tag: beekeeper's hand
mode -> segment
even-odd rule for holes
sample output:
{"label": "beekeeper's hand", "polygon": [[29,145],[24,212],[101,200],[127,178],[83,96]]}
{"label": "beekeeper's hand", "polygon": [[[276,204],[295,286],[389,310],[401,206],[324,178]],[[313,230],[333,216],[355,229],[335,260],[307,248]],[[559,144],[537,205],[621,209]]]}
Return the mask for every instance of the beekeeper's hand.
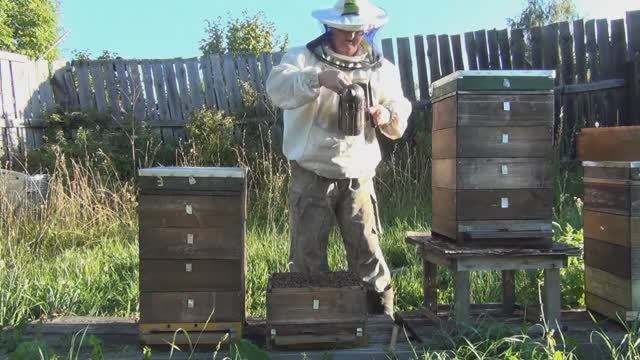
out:
{"label": "beekeeper's hand", "polygon": [[336,70],[330,69],[332,70],[326,70],[319,73],[318,77],[320,85],[329,89],[339,94],[343,92],[346,87],[351,84],[350,80],[343,72]]}
{"label": "beekeeper's hand", "polygon": [[381,105],[377,105],[369,108],[369,112],[372,116],[374,126],[382,126],[387,124],[391,122],[391,114],[389,110],[385,107]]}

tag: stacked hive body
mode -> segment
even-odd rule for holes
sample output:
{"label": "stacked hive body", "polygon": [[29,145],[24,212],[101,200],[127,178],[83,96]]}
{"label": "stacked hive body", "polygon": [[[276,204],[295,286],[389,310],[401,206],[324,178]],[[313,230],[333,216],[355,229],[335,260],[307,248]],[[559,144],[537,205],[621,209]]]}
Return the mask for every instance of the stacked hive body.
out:
{"label": "stacked hive body", "polygon": [[[173,341],[174,331],[179,329],[189,330],[192,342],[198,337],[201,343],[217,343],[228,333],[233,337],[240,337],[245,317],[244,306],[246,194],[246,170],[234,168],[154,168],[140,170],[139,229],[140,271],[140,318],[139,327],[141,339],[148,344],[162,344]],[[186,337],[180,332],[177,337],[177,343],[187,342]]]}
{"label": "stacked hive body", "polygon": [[551,238],[552,192],[552,163],[554,104],[553,92],[555,73],[551,71],[461,71],[435,82],[432,87],[433,105],[433,133],[432,144],[433,166],[432,194],[433,202],[433,233],[455,241],[461,241],[470,244],[486,244],[506,246],[548,246]]}
{"label": "stacked hive body", "polygon": [[367,344],[367,312],[366,293],[361,280],[351,273],[338,272],[307,275],[296,273],[275,273],[270,276],[267,294],[267,317],[268,337],[267,342],[270,346],[280,348],[315,348],[324,347],[328,348],[361,346]]}
{"label": "stacked hive body", "polygon": [[615,320],[620,319],[627,321],[637,320],[640,309],[640,222],[640,127],[621,127],[619,128],[586,129],[580,134],[579,143],[580,158],[584,160],[584,241],[586,304],[588,309],[607,316]]}

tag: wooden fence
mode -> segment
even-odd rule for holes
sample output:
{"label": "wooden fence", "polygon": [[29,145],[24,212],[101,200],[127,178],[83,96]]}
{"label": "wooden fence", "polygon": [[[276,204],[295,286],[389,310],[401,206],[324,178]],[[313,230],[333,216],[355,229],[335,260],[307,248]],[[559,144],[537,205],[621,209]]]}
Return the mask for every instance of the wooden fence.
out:
{"label": "wooden fence", "polygon": [[45,61],[31,61],[25,56],[0,51],[0,154],[2,149],[29,148],[37,147],[42,141],[42,120],[45,113],[53,108],[54,104],[53,90],[50,80],[50,66],[54,69],[65,65],[59,62],[49,63]]}
{"label": "wooden fence", "polygon": [[69,110],[108,112],[116,123],[133,117],[137,121],[147,121],[150,126],[157,129],[164,139],[179,138],[183,136],[183,127],[194,109],[206,106],[232,113],[239,113],[245,109],[244,89],[249,88],[256,94],[264,94],[265,81],[274,63],[279,63],[283,53],[263,53],[258,56],[252,55],[217,55],[186,59],[181,58],[166,60],[123,60],[75,61],[54,74],[54,83],[62,84],[63,92],[56,97],[60,105]]}
{"label": "wooden fence", "polygon": [[491,70],[538,69],[557,70],[556,107],[556,133],[565,137],[568,154],[572,155],[573,137],[575,128],[599,126],[615,126],[640,124],[640,70],[640,11],[627,12],[626,19],[608,21],[604,19],[597,20],[565,22],[534,28],[528,34],[521,30],[482,30],[456,35],[418,35],[413,38],[413,46],[410,38],[385,39],[381,42],[385,57],[399,66],[404,94],[416,104],[430,107],[429,87],[431,83],[457,70]]}
{"label": "wooden fence", "polygon": [[[382,40],[382,49],[385,57],[399,66],[404,94],[418,107],[430,105],[429,87],[432,82],[456,70],[556,69],[558,73],[556,111],[558,117],[556,131],[572,140],[572,129],[597,124],[604,126],[640,124],[640,11],[627,13],[626,19],[564,22],[534,29],[528,34],[521,30],[481,30],[458,35],[417,35],[412,40],[407,37]],[[205,56],[192,59],[75,61],[62,66],[57,62],[50,73],[46,71],[46,63],[29,61],[24,57],[0,52],[0,81],[3,120],[2,124],[3,148],[30,148],[40,145],[42,130],[41,114],[56,104],[70,111],[96,111],[110,114],[116,124],[132,118],[139,122],[146,121],[166,139],[183,138],[185,122],[193,109],[206,106],[234,113],[244,111],[243,87],[249,87],[259,94],[264,93],[265,82],[273,64],[279,63],[283,54]],[[423,120],[415,117],[408,134],[416,130],[416,121]],[[52,74],[50,81],[45,81],[48,74]],[[427,129],[430,116],[427,110]]]}

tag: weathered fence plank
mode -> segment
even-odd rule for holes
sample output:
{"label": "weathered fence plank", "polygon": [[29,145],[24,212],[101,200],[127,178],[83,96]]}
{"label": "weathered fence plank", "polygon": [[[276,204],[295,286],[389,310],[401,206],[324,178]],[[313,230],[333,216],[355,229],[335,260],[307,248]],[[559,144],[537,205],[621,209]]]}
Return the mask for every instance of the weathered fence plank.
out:
{"label": "weathered fence plank", "polygon": [[241,110],[242,106],[242,102],[240,90],[237,79],[238,79],[237,70],[235,66],[235,62],[233,56],[229,54],[223,55],[223,69],[226,86],[228,93],[230,105],[230,110],[233,112],[237,112]]}
{"label": "weathered fence plank", "polygon": [[607,19],[600,19],[596,21],[597,33],[597,44],[599,56],[599,71],[601,78],[605,79],[610,78],[613,72],[611,57],[610,41],[609,34],[609,25]]}
{"label": "weathered fence plank", "polygon": [[576,63],[576,82],[581,83],[586,82],[587,78],[586,57],[584,24],[583,20],[577,20],[573,22],[573,34],[575,51]]}
{"label": "weathered fence plank", "polygon": [[464,70],[465,68],[463,60],[462,50],[461,39],[460,35],[456,34],[451,36],[451,44],[453,56],[454,66],[455,71]]}
{"label": "weathered fence plank", "polygon": [[116,60],[116,74],[118,78],[119,88],[119,92],[121,103],[121,108],[125,114],[131,114],[133,108],[132,95],[131,93],[127,75],[127,63],[123,60]]}
{"label": "weathered fence plank", "polygon": [[203,88],[198,67],[198,58],[192,58],[187,60],[185,65],[187,70],[189,89],[190,92],[192,105],[194,109],[199,109],[205,106]]}
{"label": "weathered fence plank", "polygon": [[217,105],[215,90],[214,78],[212,70],[211,60],[210,56],[204,56],[200,58],[200,65],[202,70],[203,76],[204,89],[205,101],[206,106],[211,107],[216,107]]}
{"label": "weathered fence plank", "polygon": [[[222,64],[220,56],[214,55],[209,58],[211,65],[211,70],[213,78],[214,89],[214,93],[216,98],[217,104],[217,108],[222,111],[229,112],[231,108],[230,90],[225,86],[225,81],[222,68]],[[234,80],[235,83],[235,77]]]}
{"label": "weathered fence plank", "polygon": [[427,38],[427,58],[429,59],[430,77],[432,83],[440,79],[441,77],[440,69],[439,64],[439,59],[437,41],[436,35],[427,35],[426,40]]}
{"label": "weathered fence plank", "polygon": [[273,54],[273,66],[280,65],[284,55],[285,55],[285,52],[277,52]]}
{"label": "weathered fence plank", "polygon": [[108,95],[109,102],[111,110],[112,117],[116,119],[120,117],[121,109],[119,97],[119,93],[117,85],[117,79],[115,69],[115,63],[111,62],[106,62],[103,66],[103,71],[105,75],[106,88]]}
{"label": "weathered fence plank", "polygon": [[496,28],[491,30],[487,31],[487,35],[489,54],[489,65],[490,69],[495,70],[501,70],[500,61],[499,47]]}
{"label": "weathered fence plank", "polygon": [[385,58],[392,63],[395,64],[394,48],[393,43],[393,39],[389,38],[382,40],[382,49],[384,58]]}
{"label": "weathered fence plank", "polygon": [[501,70],[512,70],[511,55],[509,39],[509,34],[507,29],[503,29],[497,32],[497,37],[500,50]]}
{"label": "weathered fence plank", "polygon": [[152,62],[152,69],[154,80],[154,85],[157,98],[159,118],[158,121],[166,121],[170,119],[169,105],[168,103],[166,86],[164,73],[162,61],[158,60]]}
{"label": "weathered fence plank", "polygon": [[627,36],[628,42],[628,52],[631,59],[634,59],[636,53],[640,53],[640,9],[635,11],[631,11],[626,13]]}
{"label": "weathered fence plank", "polygon": [[531,44],[532,62],[532,66],[534,70],[539,70],[544,68],[543,51],[544,53],[543,44],[543,31],[541,27],[535,27],[531,29]]}
{"label": "weathered fence plank", "polygon": [[430,98],[429,93],[429,85],[427,65],[425,45],[424,37],[421,35],[414,36],[417,65],[418,82],[419,84],[420,100],[424,102]]}
{"label": "weathered fence plank", "polygon": [[487,44],[486,31],[484,30],[480,30],[475,32],[475,38],[476,52],[478,59],[478,70],[488,70],[490,66],[489,61]]}
{"label": "weathered fence plank", "polygon": [[273,66],[272,54],[270,53],[265,53],[267,52],[260,54],[260,65],[262,70],[263,76],[263,85],[266,90],[266,85],[268,78],[269,75]]}
{"label": "weathered fence plank", "polygon": [[510,45],[512,56],[512,65],[513,69],[520,70],[526,69],[525,46],[524,35],[522,29],[515,29],[511,31],[511,38]]}
{"label": "weathered fence plank", "polygon": [[133,107],[133,112],[132,114],[137,122],[141,122],[145,117],[144,90],[142,85],[142,81],[140,73],[139,65],[139,61],[128,61],[128,73],[132,99]]}
{"label": "weathered fence plank", "polygon": [[97,112],[104,113],[106,110],[106,105],[105,82],[104,75],[102,67],[100,62],[89,62],[89,72],[92,80],[94,92],[94,98]]}
{"label": "weathered fence plank", "polygon": [[441,74],[443,77],[452,73],[453,71],[453,63],[451,55],[451,50],[450,43],[448,35],[439,35],[438,39],[440,54],[440,62]]}
{"label": "weathered fence plank", "polygon": [[398,59],[401,81],[403,91],[405,95],[410,101],[415,102],[417,99],[414,84],[415,84],[413,76],[413,64],[411,54],[409,38],[405,37],[397,39],[398,51]]}
{"label": "weathered fence plank", "polygon": [[464,34],[465,40],[465,48],[467,56],[467,59],[469,70],[478,70],[477,52],[476,49],[475,36],[473,32],[468,32]]}
{"label": "weathered fence plank", "polygon": [[63,76],[64,76],[65,91],[67,91],[68,95],[67,100],[68,98],[69,109],[76,111],[80,109],[77,87],[73,75],[72,66],[66,66]]}
{"label": "weathered fence plank", "polygon": [[0,76],[2,76],[2,82],[0,90],[2,97],[2,103],[3,117],[6,127],[13,127],[14,120],[17,119],[17,115],[13,93],[13,79],[11,75],[11,65],[9,60],[4,59],[0,59]]}
{"label": "weathered fence plank", "polygon": [[146,117],[152,121],[159,121],[159,119],[156,102],[154,90],[154,80],[152,76],[152,65],[150,61],[146,60],[141,62],[142,74],[145,91],[145,101]]}
{"label": "weathered fence plank", "polygon": [[[611,20],[611,45],[612,77],[622,79],[626,77],[628,72],[625,24],[623,19]],[[627,126],[631,124],[631,121],[629,109],[630,107],[627,101],[626,89],[619,89],[614,92],[615,107],[617,108],[620,125]]]}
{"label": "weathered fence plank", "polygon": [[585,23],[586,41],[586,49],[589,61],[589,65],[590,81],[596,81],[600,79],[600,69],[598,61],[598,52],[596,39],[595,20],[590,20]]}
{"label": "weathered fence plank", "polygon": [[180,98],[181,111],[183,115],[183,121],[187,121],[189,117],[193,110],[193,105],[191,99],[190,91],[188,85],[187,72],[184,60],[178,60],[175,64],[175,68],[178,81],[178,86],[180,94],[179,100]]}
{"label": "weathered fence plank", "polygon": [[80,61],[75,64],[76,75],[78,83],[78,92],[80,104],[80,110],[85,111],[93,110],[92,93],[89,82],[89,76],[88,65],[86,61]]}
{"label": "weathered fence plank", "polygon": [[177,85],[177,80],[176,73],[174,67],[174,60],[164,60],[163,63],[164,74],[166,82],[167,90],[167,97],[169,105],[170,120],[177,125],[181,125],[184,123],[184,119],[180,103],[179,93]]}
{"label": "weathered fence plank", "polygon": [[[562,139],[563,153],[569,156],[569,158],[574,158],[576,151],[574,139],[576,130],[575,113],[575,97],[561,94],[560,101],[562,108],[561,115],[562,133],[557,135]],[[569,85],[574,84],[574,71],[573,40],[568,22],[563,22],[559,24],[559,35],[561,58],[561,66],[560,77],[562,85]]]}
{"label": "weathered fence plank", "polygon": [[543,62],[543,68],[549,70],[554,70],[558,68],[559,61],[558,46],[558,24],[553,24],[543,27],[543,47],[544,51]]}

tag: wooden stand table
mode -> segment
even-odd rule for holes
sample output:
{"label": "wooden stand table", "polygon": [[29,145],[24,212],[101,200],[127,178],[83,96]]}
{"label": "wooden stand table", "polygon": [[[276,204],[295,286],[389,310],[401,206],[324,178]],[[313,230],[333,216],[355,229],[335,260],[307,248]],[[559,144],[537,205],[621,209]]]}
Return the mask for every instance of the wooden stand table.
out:
{"label": "wooden stand table", "polygon": [[560,268],[567,266],[569,256],[580,256],[582,250],[555,243],[552,248],[546,249],[501,248],[493,247],[468,247],[454,242],[432,238],[431,233],[408,233],[406,240],[410,244],[415,245],[423,260],[424,278],[423,276],[424,304],[426,314],[430,317],[437,318],[437,294],[438,290],[437,281],[438,266],[448,267],[454,273],[454,300],[453,309],[454,319],[459,322],[465,322],[469,320],[471,304],[470,299],[470,271],[477,271],[502,270],[503,292],[502,310],[506,313],[513,313],[516,305],[515,296],[515,271],[544,269],[544,280],[543,309],[547,325],[554,328],[559,327],[561,306],[560,277]]}

